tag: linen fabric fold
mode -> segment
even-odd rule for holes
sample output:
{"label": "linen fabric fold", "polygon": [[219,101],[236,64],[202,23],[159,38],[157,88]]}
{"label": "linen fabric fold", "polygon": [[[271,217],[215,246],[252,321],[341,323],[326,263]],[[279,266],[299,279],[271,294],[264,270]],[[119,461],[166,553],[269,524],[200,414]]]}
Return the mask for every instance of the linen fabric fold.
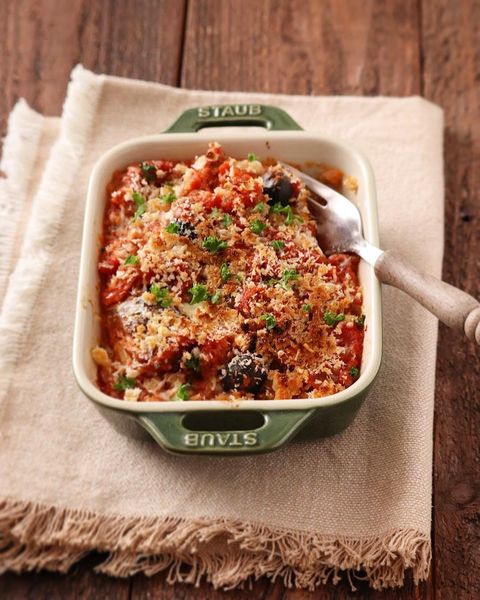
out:
{"label": "linen fabric fold", "polygon": [[[401,585],[409,568],[416,582],[427,577],[429,571],[434,384],[437,331],[436,320],[400,291],[384,288],[384,359],[381,374],[352,425],[343,433],[325,440],[292,443],[272,454],[231,458],[167,455],[151,441],[131,439],[117,432],[78,389],[71,373],[71,347],[84,203],[90,169],[101,154],[120,141],[165,130],[183,110],[200,105],[251,102],[276,105],[286,110],[305,129],[352,142],[370,158],[376,176],[382,246],[402,252],[414,265],[440,277],[443,247],[443,217],[442,110],[421,98],[310,97],[194,91],[94,74],[78,66],[73,72],[61,120],[43,118],[21,103],[12,112],[1,166],[7,177],[0,184],[0,209],[5,216],[12,206],[15,217],[0,242],[2,253],[0,335],[0,570],[50,569],[64,571],[92,549],[109,553],[97,570],[119,577],[168,569],[170,581],[198,582],[203,575],[217,587],[231,587],[264,575],[283,578],[288,585],[311,588],[328,580],[337,581],[345,573],[366,577],[374,588]],[[215,139],[215,132],[204,131],[205,144]]]}

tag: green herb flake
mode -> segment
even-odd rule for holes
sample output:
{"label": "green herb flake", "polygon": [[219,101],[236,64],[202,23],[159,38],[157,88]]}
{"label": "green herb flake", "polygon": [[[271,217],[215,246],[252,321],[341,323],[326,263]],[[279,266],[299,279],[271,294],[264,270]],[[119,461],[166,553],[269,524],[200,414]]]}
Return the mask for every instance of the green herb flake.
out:
{"label": "green herb flake", "polygon": [[248,162],[253,162],[258,160],[258,157],[253,153],[248,153],[247,158]]}
{"label": "green herb flake", "polygon": [[215,253],[223,250],[227,248],[228,244],[214,236],[208,236],[204,238],[203,247],[210,252]]}
{"label": "green herb flake", "polygon": [[136,210],[133,216],[134,221],[135,220],[140,217],[145,213],[146,209],[146,201],[144,197],[139,193],[135,191],[133,192],[132,193],[132,197],[134,202],[136,206]]}
{"label": "green herb flake", "polygon": [[177,234],[180,228],[180,226],[176,221],[175,223],[174,221],[170,223],[165,227],[165,231],[171,234]]}
{"label": "green herb flake", "polygon": [[257,234],[261,234],[266,227],[266,224],[258,219],[256,219],[250,224],[250,228],[253,233]]}
{"label": "green herb flake", "polygon": [[302,306],[302,311],[306,313],[310,313],[312,310],[312,305],[308,303]]}
{"label": "green herb flake", "polygon": [[349,373],[350,371],[350,375],[354,378],[357,378],[359,375],[359,369],[355,367],[351,367]]}
{"label": "green herb flake", "polygon": [[274,240],[271,242],[271,246],[276,250],[280,251],[284,249],[285,245],[285,244],[283,241],[279,240]]}
{"label": "green herb flake", "polygon": [[294,213],[291,205],[283,206],[280,202],[276,202],[270,209],[270,214],[281,214],[285,215],[285,225],[291,225],[296,221],[303,222],[302,218]]}
{"label": "green herb flake", "polygon": [[176,393],[175,398],[176,401],[187,401],[189,398],[189,385],[187,384],[181,384]]}
{"label": "green herb flake", "polygon": [[223,218],[222,219],[222,224],[224,228],[228,228],[233,222],[233,218],[228,214],[224,214]]}
{"label": "green herb flake", "polygon": [[282,274],[282,276],[279,282],[282,288],[286,290],[290,289],[290,287],[289,282],[292,281],[297,280],[299,276],[298,272],[294,269],[285,269]]}
{"label": "green herb flake", "polygon": [[193,371],[197,373],[199,373],[201,369],[200,364],[200,360],[199,356],[191,355],[191,357],[186,360],[184,364],[186,368]]}
{"label": "green herb flake", "polygon": [[192,296],[190,304],[196,304],[209,299],[210,295],[208,291],[206,286],[201,284],[196,284],[189,289],[189,292]]}
{"label": "green herb flake", "polygon": [[365,324],[365,314],[364,316],[363,314],[359,316],[355,322],[358,327],[363,328]]}
{"label": "green herb flake", "polygon": [[135,265],[139,264],[140,261],[138,256],[134,255],[130,255],[125,259],[124,264],[125,265]]}
{"label": "green herb flake", "polygon": [[227,282],[230,280],[233,275],[227,263],[223,263],[221,266],[220,271],[220,276],[222,280],[222,281]]}
{"label": "green herb flake", "polygon": [[252,212],[257,213],[261,213],[262,215],[265,209],[265,203],[261,202],[257,204],[256,204]]}
{"label": "green herb flake", "polygon": [[136,387],[136,380],[132,378],[124,377],[126,376],[120,376],[117,380],[113,386],[115,390],[120,391],[124,391],[127,389],[131,389]]}
{"label": "green herb flake", "polygon": [[168,193],[161,196],[161,200],[166,203],[169,204],[173,203],[176,199],[176,197],[175,193],[171,192]]}
{"label": "green herb flake", "polygon": [[282,213],[284,208],[286,208],[279,202],[277,202],[270,206],[269,212],[272,214],[280,214]]}
{"label": "green herb flake", "polygon": [[267,330],[271,330],[275,328],[276,324],[276,320],[273,314],[269,313],[268,313],[261,316],[261,319],[265,321]]}
{"label": "green herb flake", "polygon": [[166,308],[172,304],[172,299],[169,292],[168,288],[160,288],[158,284],[154,283],[150,286],[149,292],[155,297],[157,304],[163,308]]}
{"label": "green herb flake", "polygon": [[148,182],[152,182],[156,180],[156,171],[157,171],[156,167],[145,162],[143,162],[140,166],[142,173],[144,177]]}
{"label": "green herb flake", "polygon": [[337,314],[334,313],[330,311],[326,311],[323,316],[324,321],[330,326],[334,326],[339,322],[343,321],[345,319],[345,315],[343,313]]}
{"label": "green herb flake", "polygon": [[220,301],[222,297],[221,291],[219,290],[217,290],[212,296],[211,294],[210,300],[212,304],[218,304]]}
{"label": "green herb flake", "polygon": [[287,209],[283,212],[286,214],[285,225],[290,225],[297,221],[301,223],[303,222],[303,219],[297,215],[293,213],[293,210],[291,206],[288,206],[284,208]]}

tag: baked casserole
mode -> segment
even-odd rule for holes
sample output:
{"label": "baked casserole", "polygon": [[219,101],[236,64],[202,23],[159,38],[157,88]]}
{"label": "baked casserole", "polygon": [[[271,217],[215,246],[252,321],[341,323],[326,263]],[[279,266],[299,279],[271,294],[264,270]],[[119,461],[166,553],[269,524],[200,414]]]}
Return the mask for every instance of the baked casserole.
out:
{"label": "baked casserole", "polygon": [[[108,396],[133,401],[274,399],[314,398],[332,395],[350,386],[359,377],[364,335],[363,297],[358,278],[358,257],[346,253],[325,257],[315,237],[316,226],[306,203],[311,192],[287,170],[272,159],[261,159],[253,154],[239,159],[226,155],[219,143],[210,143],[206,152],[190,161],[145,160],[115,172],[108,186],[100,256],[101,341],[91,352],[98,369],[98,385]],[[342,173],[336,169],[325,169],[319,179],[338,189],[342,184]]]}

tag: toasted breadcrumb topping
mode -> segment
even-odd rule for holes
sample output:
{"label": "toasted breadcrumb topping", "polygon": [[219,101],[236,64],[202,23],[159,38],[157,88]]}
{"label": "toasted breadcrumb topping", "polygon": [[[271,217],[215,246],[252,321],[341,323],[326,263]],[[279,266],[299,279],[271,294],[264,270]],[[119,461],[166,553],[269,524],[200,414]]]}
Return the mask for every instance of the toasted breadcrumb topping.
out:
{"label": "toasted breadcrumb topping", "polygon": [[[110,395],[132,401],[270,399],[310,398],[329,395],[350,386],[359,374],[363,342],[362,292],[357,278],[358,258],[344,253],[326,257],[315,239],[316,227],[306,204],[310,193],[299,180],[272,159],[260,160],[254,154],[240,160],[226,155],[218,143],[210,143],[205,154],[188,161],[148,160],[116,172],[107,188],[108,199],[104,217],[103,244],[98,266],[101,279],[102,331],[101,346],[92,350],[101,389]],[[325,182],[340,187],[344,174],[332,168],[325,171]]]}

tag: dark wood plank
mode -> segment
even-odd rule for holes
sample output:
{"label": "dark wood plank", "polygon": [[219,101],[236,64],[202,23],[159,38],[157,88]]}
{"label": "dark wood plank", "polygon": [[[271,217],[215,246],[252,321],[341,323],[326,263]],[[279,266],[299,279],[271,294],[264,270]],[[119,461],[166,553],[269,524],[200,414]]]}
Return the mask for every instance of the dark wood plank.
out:
{"label": "dark wood plank", "polygon": [[[446,212],[444,279],[467,290],[471,294],[480,297],[479,263],[480,251],[480,122],[478,115],[480,104],[480,8],[479,0],[424,0],[422,7],[422,40],[424,59],[424,92],[426,97],[438,103],[445,109],[446,131],[445,136]],[[453,334],[441,326],[440,333],[436,387],[435,448],[434,469],[434,499],[435,587],[438,600],[479,598],[480,594],[480,434],[480,352],[471,344],[466,344],[462,336]]]}
{"label": "dark wood plank", "polygon": [[5,600],[124,600],[128,600],[130,596],[131,581],[127,579],[116,579],[103,575],[96,574],[93,570],[94,566],[99,560],[98,556],[92,555],[72,567],[68,574],[51,573],[43,571],[39,573],[27,573],[19,575],[11,573],[7,573],[0,577],[0,599]]}
{"label": "dark wood plank", "polygon": [[409,579],[404,588],[380,592],[372,591],[366,584],[361,582],[357,584],[357,589],[352,591],[349,584],[345,581],[336,586],[328,585],[311,592],[305,590],[291,589],[286,589],[279,580],[273,584],[264,578],[255,583],[251,589],[225,591],[219,590],[213,590],[209,584],[203,583],[197,588],[187,585],[170,585],[166,583],[164,575],[159,574],[151,578],[140,576],[135,577],[132,581],[132,591],[131,600],[348,600],[423,600],[430,597],[428,593],[428,584],[423,584],[417,589]]}
{"label": "dark wood plank", "polygon": [[183,65],[181,82],[183,86],[201,89],[242,90],[254,91],[305,94],[378,94],[406,95],[420,92],[419,18],[417,0],[367,0],[360,2],[356,0],[308,0],[274,1],[196,0],[189,4]]}
{"label": "dark wood plank", "polygon": [[115,75],[146,79],[174,85],[178,82],[184,21],[185,0],[137,0],[106,0],[99,2],[92,0],[70,0],[66,3],[55,0],[0,0],[0,54],[2,58],[0,62],[0,133],[4,135],[8,113],[18,97],[23,96],[36,109],[47,115],[60,115],[71,68],[81,62],[86,68]]}
{"label": "dark wood plank", "polygon": [[280,600],[283,596],[283,588],[280,583],[274,586],[270,584],[267,580],[263,580],[256,583],[253,589],[235,590],[228,591],[214,590],[207,582],[202,582],[199,587],[185,584],[179,584],[171,585],[166,582],[164,574],[161,573],[150,578],[140,575],[133,578],[132,585],[131,600],[236,600],[253,600],[257,599],[268,600]]}

